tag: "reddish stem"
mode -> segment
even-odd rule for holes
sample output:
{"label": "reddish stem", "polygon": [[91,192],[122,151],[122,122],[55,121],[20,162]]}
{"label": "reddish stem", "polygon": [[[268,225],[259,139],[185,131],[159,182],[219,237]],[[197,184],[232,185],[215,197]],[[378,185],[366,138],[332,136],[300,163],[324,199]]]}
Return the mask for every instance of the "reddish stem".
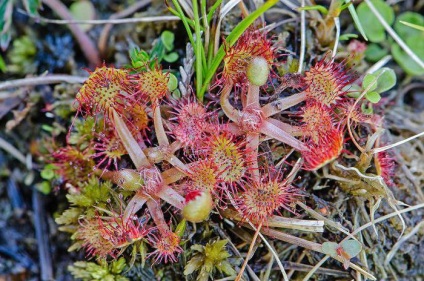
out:
{"label": "reddish stem", "polygon": [[246,107],[253,107],[258,108],[260,107],[259,100],[259,86],[253,85],[249,85],[246,100]]}
{"label": "reddish stem", "polygon": [[163,213],[158,202],[160,198],[152,198],[146,201],[146,203],[153,220],[154,221],[156,226],[160,233],[165,235],[170,232],[170,230],[164,218]]}
{"label": "reddish stem", "polygon": [[259,140],[259,133],[248,133],[246,137],[246,148],[247,152],[251,154],[251,165],[249,165],[252,169],[251,174],[252,172],[252,178],[255,182],[259,182],[260,178],[259,172],[258,161],[258,149],[260,141]]}
{"label": "reddish stem", "polygon": [[175,190],[168,186],[164,186],[160,192],[160,193],[156,195],[158,196],[165,201],[175,207],[181,210],[183,209],[185,200],[183,196],[182,196],[177,192]]}
{"label": "reddish stem", "polygon": [[276,126],[272,123],[266,120],[264,120],[261,125],[259,129],[262,134],[264,134],[289,145],[296,149],[301,151],[304,150],[308,150],[308,148],[300,141],[292,136],[288,133]]}
{"label": "reddish stem", "polygon": [[137,142],[134,138],[127,126],[116,111],[113,111],[113,117],[115,125],[115,128],[123,144],[134,164],[138,170],[143,167],[148,167],[152,166],[152,165],[147,158],[143,151],[140,147]]}
{"label": "reddish stem", "polygon": [[169,146],[169,141],[166,134],[163,124],[162,118],[161,115],[160,106],[161,105],[157,104],[155,105],[154,106],[154,113],[153,117],[155,132],[158,142],[160,146]]}
{"label": "reddish stem", "polygon": [[278,99],[262,107],[262,111],[264,116],[267,117],[274,115],[282,111],[300,103],[306,100],[307,96],[305,92],[303,92],[287,97]]}
{"label": "reddish stem", "polygon": [[134,214],[140,210],[146,202],[148,199],[147,195],[141,190],[139,190],[130,201],[127,206],[125,210],[123,219],[126,221],[130,218],[134,216]]}
{"label": "reddish stem", "polygon": [[293,136],[303,136],[304,134],[300,126],[293,126],[276,119],[272,118],[269,118],[266,120],[279,128],[284,131],[288,133]]}
{"label": "reddish stem", "polygon": [[225,85],[221,93],[221,96],[220,101],[221,107],[225,114],[229,119],[235,123],[238,123],[240,115],[241,115],[239,111],[234,108],[229,101],[229,97],[233,85],[231,84],[225,84]]}

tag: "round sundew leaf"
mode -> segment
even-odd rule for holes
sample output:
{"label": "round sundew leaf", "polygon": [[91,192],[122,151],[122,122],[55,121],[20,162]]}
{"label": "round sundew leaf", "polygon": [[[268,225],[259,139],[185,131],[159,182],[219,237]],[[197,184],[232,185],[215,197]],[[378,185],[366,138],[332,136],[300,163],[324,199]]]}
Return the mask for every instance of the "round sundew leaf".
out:
{"label": "round sundew leaf", "polygon": [[352,258],[358,255],[360,252],[362,248],[361,244],[357,241],[352,239],[344,241],[343,241],[340,246],[341,246],[346,254],[351,258]]}
{"label": "round sundew leaf", "polygon": [[407,11],[409,12],[405,12],[398,16],[394,25],[395,30],[401,38],[405,40],[410,37],[412,36],[421,35],[419,36],[424,36],[424,32],[420,30],[414,28],[401,23],[400,21],[402,21],[416,25],[420,26],[424,26],[424,16],[418,13]]}
{"label": "round sundew leaf", "polygon": [[324,242],[322,245],[322,249],[323,253],[332,257],[336,257],[337,255],[337,248],[340,246],[336,243],[334,242]]}
{"label": "round sundew leaf", "polygon": [[[362,25],[367,28],[364,29],[365,33],[371,42],[375,42],[376,43],[384,41],[386,38],[385,30],[383,26],[379,21],[365,2],[363,2],[358,6],[357,11],[358,17]],[[386,22],[390,25],[394,22],[394,12],[392,8],[382,0],[373,0],[372,3],[379,12]]]}
{"label": "round sundew leaf", "polygon": [[372,92],[369,92],[365,95],[366,99],[372,103],[378,103],[381,99],[381,97],[379,93],[375,91],[370,91]]}
{"label": "round sundew leaf", "polygon": [[[82,0],[80,1],[74,2],[70,7],[70,12],[75,20],[93,20],[95,17],[95,9],[93,5],[90,1]],[[80,27],[85,31],[89,30],[92,26],[93,25],[87,24],[79,24]]]}

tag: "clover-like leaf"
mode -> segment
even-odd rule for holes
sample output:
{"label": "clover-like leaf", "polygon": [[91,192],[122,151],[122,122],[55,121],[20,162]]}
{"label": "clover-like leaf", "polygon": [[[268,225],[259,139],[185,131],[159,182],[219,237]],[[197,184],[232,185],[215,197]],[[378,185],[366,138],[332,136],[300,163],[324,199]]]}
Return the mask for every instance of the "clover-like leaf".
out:
{"label": "clover-like leaf", "polygon": [[352,258],[358,255],[360,252],[362,248],[361,243],[356,240],[352,240],[351,238],[350,240],[346,240],[344,241],[340,244],[343,249],[348,256],[350,256],[350,258]]}
{"label": "clover-like leaf", "polygon": [[339,247],[337,243],[333,242],[324,242],[322,245],[322,249],[323,253],[332,257],[336,257],[337,255],[337,248]]}
{"label": "clover-like leaf", "polygon": [[376,91],[380,93],[387,91],[396,85],[396,75],[393,69],[388,68],[384,67],[373,73],[378,78]]}
{"label": "clover-like leaf", "polygon": [[[362,25],[366,27],[365,32],[369,40],[376,43],[380,42],[385,41],[386,37],[385,30],[383,26],[379,21],[371,10],[365,2],[362,2],[357,9],[357,13],[360,21]],[[392,8],[382,0],[373,0],[372,3],[379,12],[386,22],[390,25],[394,22],[394,12]]]}
{"label": "clover-like leaf", "polygon": [[339,244],[334,242],[324,242],[322,245],[322,249],[323,253],[328,255],[332,257],[336,257],[340,256],[339,252],[338,254],[340,247],[344,252],[350,258],[356,257],[354,256],[358,255],[362,248],[361,243],[355,240],[350,239],[344,241]]}
{"label": "clover-like leaf", "polygon": [[424,32],[421,30],[416,29],[401,23],[402,21],[411,24],[420,26],[424,26],[424,16],[418,13],[408,11],[408,12],[403,13],[397,17],[394,27],[395,30],[401,38],[405,40],[410,37],[419,35],[424,36]]}
{"label": "clover-like leaf", "polygon": [[[96,13],[94,6],[90,1],[82,0],[81,1],[77,1],[71,4],[70,8],[70,12],[75,20],[93,20],[95,17],[95,11]],[[92,26],[93,25],[87,24],[79,24],[80,27],[85,31],[89,30]]]}
{"label": "clover-like leaf", "polygon": [[379,60],[388,54],[388,50],[387,50],[383,48],[378,44],[374,43],[372,43],[368,45],[366,50],[365,53],[366,59],[372,62],[375,62]]}
{"label": "clover-like leaf", "polygon": [[364,77],[362,85],[363,89],[369,89],[365,96],[369,101],[373,103],[377,103],[381,98],[380,93],[384,92],[392,88],[396,83],[396,76],[393,70],[389,68],[385,67],[371,74],[368,74]]}
{"label": "clover-like leaf", "polygon": [[[410,75],[414,75],[419,76],[424,74],[424,68],[419,65],[407,54],[403,51],[399,45],[393,44],[391,49],[393,57],[397,63],[401,66],[404,71]],[[415,35],[407,38],[406,43],[415,54],[422,60],[424,60],[424,41],[422,35]]]}
{"label": "clover-like leaf", "polygon": [[374,91],[377,87],[378,83],[377,76],[373,74],[367,74],[363,79],[362,85],[364,90],[367,89],[370,93],[370,91]]}
{"label": "clover-like leaf", "polygon": [[379,93],[375,91],[370,91],[372,92],[367,92],[365,96],[366,99],[372,103],[378,103],[381,99],[381,97]]}
{"label": "clover-like leaf", "polygon": [[172,52],[168,54],[167,53],[164,57],[164,60],[169,63],[172,63],[177,61],[179,57],[177,53],[176,52]]}
{"label": "clover-like leaf", "polygon": [[324,242],[322,245],[322,251],[326,254],[343,262],[343,265],[346,270],[348,268],[350,263],[350,259],[358,255],[362,248],[361,244],[358,241],[354,240],[347,240],[345,241],[344,241],[339,244],[332,242]]}
{"label": "clover-like leaf", "polygon": [[174,47],[174,43],[175,37],[174,33],[166,30],[162,32],[161,36],[161,40],[164,46],[167,51],[172,51]]}

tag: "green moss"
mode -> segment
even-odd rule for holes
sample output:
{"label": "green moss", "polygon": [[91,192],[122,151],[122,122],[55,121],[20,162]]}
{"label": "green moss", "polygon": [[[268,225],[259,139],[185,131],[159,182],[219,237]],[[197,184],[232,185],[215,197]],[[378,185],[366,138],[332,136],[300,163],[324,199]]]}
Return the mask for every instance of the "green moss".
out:
{"label": "green moss", "polygon": [[204,246],[196,244],[191,247],[192,251],[196,252],[187,264],[184,271],[184,274],[187,275],[194,273],[195,271],[199,271],[197,278],[198,281],[206,281],[213,276],[216,270],[230,276],[237,274],[227,259],[231,255],[226,251],[225,246],[228,241],[226,240],[218,240],[214,242],[209,243]]}

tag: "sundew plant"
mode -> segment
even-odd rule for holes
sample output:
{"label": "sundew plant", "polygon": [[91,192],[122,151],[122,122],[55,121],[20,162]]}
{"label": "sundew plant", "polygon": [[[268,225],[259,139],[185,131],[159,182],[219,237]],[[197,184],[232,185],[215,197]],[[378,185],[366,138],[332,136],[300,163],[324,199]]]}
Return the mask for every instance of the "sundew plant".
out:
{"label": "sundew plant", "polygon": [[[65,194],[70,205],[55,219],[62,231],[68,232],[72,241],[69,251],[81,251],[85,259],[74,263],[69,269],[75,277],[85,280],[138,280],[135,272],[153,271],[156,278],[166,280],[287,280],[294,277],[308,280],[327,261],[336,273],[348,278],[375,280],[386,273],[371,255],[380,231],[376,215],[382,205],[400,237],[407,226],[402,216],[404,203],[396,199],[393,190],[397,188],[396,162],[385,127],[384,93],[397,84],[395,72],[382,64],[371,66],[362,64],[367,41],[351,39],[352,34],[344,34],[340,22],[342,16],[355,21],[361,37],[363,28],[350,1],[333,0],[328,7],[314,5],[295,7],[300,17],[286,23],[300,30],[288,29],[283,37],[275,23],[264,21],[264,13],[278,3],[272,0],[252,8],[239,1],[191,2],[173,0],[167,2],[169,11],[180,18],[183,34],[166,33],[151,51],[132,46],[129,55],[131,64],[118,66],[106,61],[88,70],[88,77],[77,93],[73,105],[76,111],[63,146],[56,142],[46,166],[55,173],[53,184]],[[224,32],[225,16],[236,4],[241,12],[240,21]],[[173,39],[179,36],[187,36],[188,45],[184,52],[173,53]],[[308,266],[297,272],[293,267],[285,268],[295,256],[299,264],[309,261]],[[283,253],[291,246],[304,250],[291,257]],[[169,67],[170,62],[181,65],[178,71]],[[175,270],[171,278],[169,271],[173,266]],[[345,217],[339,215],[342,209]]]}

